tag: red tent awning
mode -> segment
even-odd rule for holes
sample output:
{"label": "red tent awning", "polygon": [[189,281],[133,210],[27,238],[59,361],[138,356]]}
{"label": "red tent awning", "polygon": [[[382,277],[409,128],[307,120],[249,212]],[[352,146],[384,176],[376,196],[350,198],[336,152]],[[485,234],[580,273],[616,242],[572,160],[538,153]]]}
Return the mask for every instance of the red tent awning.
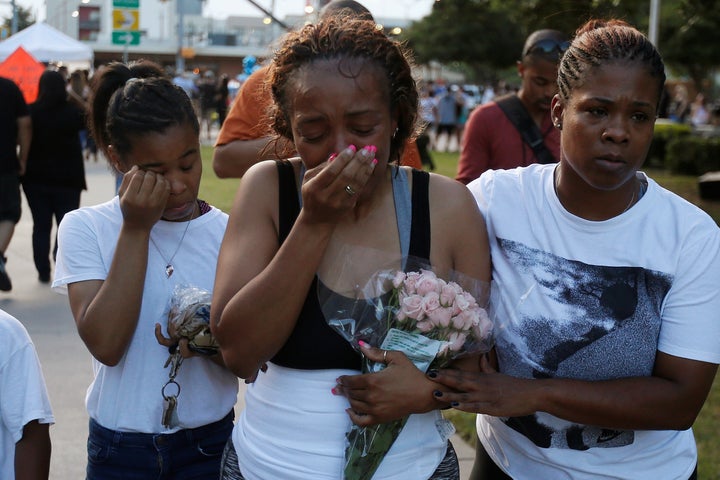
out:
{"label": "red tent awning", "polygon": [[18,85],[24,96],[25,100],[28,104],[33,102],[37,99],[39,79],[46,68],[43,64],[37,61],[34,57],[21,47],[18,47],[12,54],[8,56],[4,62],[0,63],[0,76],[11,79]]}

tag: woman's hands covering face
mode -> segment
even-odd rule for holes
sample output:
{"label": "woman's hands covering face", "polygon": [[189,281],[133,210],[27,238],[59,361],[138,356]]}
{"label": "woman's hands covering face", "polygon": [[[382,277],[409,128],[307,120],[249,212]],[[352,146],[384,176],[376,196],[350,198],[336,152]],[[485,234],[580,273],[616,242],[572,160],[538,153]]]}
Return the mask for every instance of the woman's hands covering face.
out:
{"label": "woman's hands covering face", "polygon": [[366,192],[366,188],[377,163],[375,156],[377,148],[371,145],[366,146],[358,151],[355,146],[351,145],[338,153],[331,155],[326,162],[307,171],[304,178],[302,189],[303,209],[312,221],[320,223],[334,223],[338,221],[354,209],[359,198]]}

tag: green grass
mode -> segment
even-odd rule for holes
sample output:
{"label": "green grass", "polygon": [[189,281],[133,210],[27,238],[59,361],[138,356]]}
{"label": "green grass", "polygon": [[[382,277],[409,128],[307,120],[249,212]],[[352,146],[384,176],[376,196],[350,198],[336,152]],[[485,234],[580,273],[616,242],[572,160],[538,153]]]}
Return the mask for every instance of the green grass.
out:
{"label": "green grass", "polygon": [[[712,390],[693,428],[698,445],[699,455],[698,478],[702,480],[720,480],[720,455],[716,455],[720,448],[720,381],[717,376]],[[239,179],[218,179],[212,169],[212,147],[202,147],[204,170],[200,190],[200,197],[224,211],[229,212]],[[661,185],[702,208],[720,225],[720,201],[703,201],[699,197],[696,177],[671,175],[661,170],[646,170],[646,173]],[[455,425],[460,435],[474,447],[475,442],[474,415],[452,410],[447,410],[443,412]],[[433,157],[436,164],[435,172],[451,177],[455,176],[457,166],[458,154],[438,152],[433,152]]]}

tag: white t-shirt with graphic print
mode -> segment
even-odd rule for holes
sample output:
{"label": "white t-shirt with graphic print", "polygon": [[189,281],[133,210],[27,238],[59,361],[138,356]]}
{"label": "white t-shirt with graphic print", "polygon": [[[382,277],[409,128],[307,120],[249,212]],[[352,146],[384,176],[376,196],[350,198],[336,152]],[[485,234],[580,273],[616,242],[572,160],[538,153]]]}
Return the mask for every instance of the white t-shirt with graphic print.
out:
{"label": "white t-shirt with graphic print", "polygon": [[[488,171],[469,185],[487,222],[493,265],[493,276],[499,292],[497,346],[501,372],[524,378],[555,377],[594,380],[651,375],[657,349],[673,356],[720,364],[720,232],[713,219],[696,207],[663,188],[640,172],[638,176],[647,184],[647,192],[631,209],[607,221],[587,221],[564,210],[553,189],[554,165],[532,165],[523,169]],[[494,461],[513,478],[584,479],[688,479],[698,459],[692,431],[622,431],[572,423],[542,412],[522,418],[502,418],[478,415],[478,436]]]}

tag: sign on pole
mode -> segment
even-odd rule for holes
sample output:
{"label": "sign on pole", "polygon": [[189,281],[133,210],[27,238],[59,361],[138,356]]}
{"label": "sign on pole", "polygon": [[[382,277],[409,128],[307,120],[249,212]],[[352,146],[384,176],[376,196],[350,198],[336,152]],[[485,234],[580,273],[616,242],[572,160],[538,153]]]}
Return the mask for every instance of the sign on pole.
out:
{"label": "sign on pole", "polygon": [[138,31],[112,31],[112,43],[118,45],[139,45],[140,41],[141,33]]}
{"label": "sign on pole", "polygon": [[112,42],[113,44],[129,46],[130,45],[139,45],[141,36],[139,28],[139,4],[140,0],[113,0],[113,21]]}
{"label": "sign on pole", "polygon": [[139,7],[139,0],[113,0],[113,7],[115,8],[119,8],[138,9]]}
{"label": "sign on pole", "polygon": [[139,10],[115,9],[113,12],[113,30],[134,31],[139,29]]}

